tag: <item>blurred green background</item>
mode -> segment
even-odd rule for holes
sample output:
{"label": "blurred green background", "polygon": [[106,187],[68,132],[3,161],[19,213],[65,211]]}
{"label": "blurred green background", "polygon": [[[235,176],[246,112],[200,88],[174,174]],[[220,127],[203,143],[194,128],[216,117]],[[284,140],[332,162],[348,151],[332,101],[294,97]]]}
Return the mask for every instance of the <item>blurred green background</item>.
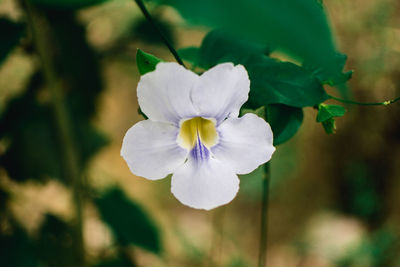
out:
{"label": "blurred green background", "polygon": [[[260,227],[261,169],[242,177],[239,194],[230,204],[209,212],[194,210],[179,203],[170,192],[170,178],[152,182],[132,175],[119,153],[123,136],[129,127],[143,118],[138,112],[136,89],[139,76],[134,57],[138,48],[169,61],[175,61],[133,1],[87,1],[89,6],[75,9],[75,1],[65,1],[65,6],[54,7],[45,0],[35,1],[43,5],[33,10],[33,22],[27,19],[28,7],[14,0],[0,0],[0,266],[80,266],[84,261],[86,266],[225,266],[229,267],[256,266]],[[279,146],[271,162],[272,177],[269,215],[268,266],[341,267],[400,266],[400,105],[396,103],[388,106],[346,106],[347,114],[337,120],[337,134],[328,136],[316,121],[316,109],[304,108],[304,122],[299,131],[290,141]],[[360,101],[379,102],[400,96],[400,2],[396,0],[325,0],[324,4],[338,48],[348,56],[346,68],[355,71],[349,83],[354,98]],[[200,45],[209,28],[189,26],[173,8],[148,3],[149,9],[167,38],[178,48]],[[31,23],[39,25],[43,42],[51,45],[45,52],[47,65],[56,70],[57,81],[53,84],[60,89],[68,119],[64,124],[60,123],[55,93],[45,86],[48,77],[32,37]],[[69,128],[69,137],[62,139],[63,125]],[[287,59],[285,55],[276,52],[276,58]],[[327,86],[326,90],[334,94],[334,89]],[[67,142],[73,142],[72,152]]]}

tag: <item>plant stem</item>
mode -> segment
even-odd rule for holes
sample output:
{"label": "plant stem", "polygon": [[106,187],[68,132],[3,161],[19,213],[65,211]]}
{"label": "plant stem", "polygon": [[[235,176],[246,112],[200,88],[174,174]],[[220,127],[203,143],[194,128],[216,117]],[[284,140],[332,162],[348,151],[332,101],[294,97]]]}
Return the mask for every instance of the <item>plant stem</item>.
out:
{"label": "plant stem", "polygon": [[268,226],[268,215],[269,193],[269,185],[271,176],[270,175],[270,166],[269,162],[264,165],[265,170],[264,175],[262,181],[262,195],[261,218],[261,222],[260,229],[261,227],[260,235],[259,254],[258,263],[258,267],[266,267],[267,251]]}
{"label": "plant stem", "polygon": [[[267,261],[266,263],[267,257],[267,250],[268,228],[268,216],[269,194],[269,186],[271,177],[270,170],[270,162],[264,163],[264,173],[262,181],[262,185],[261,214],[260,237],[258,267],[266,267]],[[264,117],[267,122],[271,121],[270,120],[270,116],[269,107],[265,105],[265,111]]]}
{"label": "plant stem", "polygon": [[65,169],[65,174],[67,178],[71,183],[73,190],[73,199],[76,213],[74,234],[76,262],[75,266],[84,266],[84,250],[82,230],[83,219],[82,212],[82,188],[81,173],[79,163],[79,157],[76,148],[73,136],[72,125],[64,99],[63,94],[63,87],[61,82],[56,73],[51,51],[53,51],[51,33],[50,27],[49,23],[40,11],[34,7],[30,0],[23,0],[22,2],[25,8],[29,26],[31,30],[33,41],[41,62],[48,89],[49,90],[53,107],[55,122],[58,132],[63,155],[63,165]]}
{"label": "plant stem", "polygon": [[179,56],[177,52],[169,41],[165,36],[148,11],[145,6],[142,0],[135,0],[136,3],[139,8],[145,17],[156,31],[157,31],[160,36],[162,40],[174,57],[179,64],[186,68],[186,67],[183,62]]}
{"label": "plant stem", "polygon": [[349,100],[338,98],[334,96],[330,95],[329,96],[330,98],[343,103],[361,105],[368,106],[389,105],[396,102],[400,100],[400,97],[395,98],[395,99],[382,102],[361,102]]}

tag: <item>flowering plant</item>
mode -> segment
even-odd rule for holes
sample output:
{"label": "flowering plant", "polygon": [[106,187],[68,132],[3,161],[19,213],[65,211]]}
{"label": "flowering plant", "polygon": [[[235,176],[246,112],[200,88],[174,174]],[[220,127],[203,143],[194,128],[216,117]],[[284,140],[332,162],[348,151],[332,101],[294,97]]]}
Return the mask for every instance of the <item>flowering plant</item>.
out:
{"label": "flowering plant", "polygon": [[236,174],[247,174],[269,160],[275,150],[273,146],[273,135],[269,124],[254,114],[248,114],[238,118],[240,108],[247,100],[251,84],[244,66],[227,63],[218,65],[205,72],[200,76],[175,63],[158,63],[155,70],[142,76],[137,89],[139,104],[143,112],[149,119],[136,124],[129,129],[124,138],[121,153],[133,173],[152,180],[163,178],[172,172],[171,190],[178,200],[191,207],[208,210],[230,202],[239,190],[239,180]]}

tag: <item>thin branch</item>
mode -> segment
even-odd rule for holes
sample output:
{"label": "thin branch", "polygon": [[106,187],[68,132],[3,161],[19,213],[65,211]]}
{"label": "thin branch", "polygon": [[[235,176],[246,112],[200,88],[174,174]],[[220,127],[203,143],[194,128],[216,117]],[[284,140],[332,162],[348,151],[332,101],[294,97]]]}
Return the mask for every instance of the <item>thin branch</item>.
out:
{"label": "thin branch", "polygon": [[262,181],[262,191],[261,222],[260,239],[259,250],[258,267],[266,267],[267,253],[268,228],[268,216],[269,194],[269,185],[271,176],[270,175],[270,166],[269,162],[264,165],[265,169],[264,174]]}
{"label": "thin branch", "polygon": [[152,17],[146,8],[142,0],[135,0],[136,3],[141,11],[145,17],[153,27],[158,33],[164,43],[170,51],[176,60],[179,64],[186,68],[186,67],[183,62],[179,56],[177,52],[169,41],[165,36],[158,25],[157,24],[153,19]]}
{"label": "thin branch", "polygon": [[[269,188],[271,176],[270,171],[270,162],[264,163],[264,173],[262,181],[262,195],[261,204],[262,202],[261,211],[261,216],[260,235],[259,254],[258,263],[258,267],[266,267],[267,261],[267,251],[268,229],[268,217],[269,195]],[[270,120],[270,116],[269,107],[265,105],[265,112],[264,117],[268,123]]]}
{"label": "thin branch", "polygon": [[386,106],[396,102],[400,100],[400,97],[395,98],[395,99],[382,102],[361,102],[349,100],[338,98],[334,96],[330,95],[329,96],[330,98],[343,103],[359,105],[370,106],[377,106],[382,105]]}

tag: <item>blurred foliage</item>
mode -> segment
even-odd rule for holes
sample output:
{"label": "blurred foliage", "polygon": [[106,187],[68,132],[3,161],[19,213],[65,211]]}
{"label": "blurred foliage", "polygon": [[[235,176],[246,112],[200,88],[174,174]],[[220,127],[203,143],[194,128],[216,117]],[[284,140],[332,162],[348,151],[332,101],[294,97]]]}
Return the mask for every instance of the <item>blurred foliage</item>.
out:
{"label": "blurred foliage", "polygon": [[[74,132],[74,139],[78,149],[81,168],[85,167],[90,158],[103,146],[107,143],[106,137],[92,126],[91,119],[95,113],[97,98],[102,89],[102,84],[97,61],[94,54],[85,39],[85,30],[77,23],[73,12],[67,11],[43,10],[43,14],[51,27],[51,32],[47,33],[49,38],[52,42],[53,50],[47,52],[52,55],[57,74],[63,82],[69,114],[73,122]],[[56,128],[54,122],[52,103],[47,99],[43,99],[45,85],[41,73],[36,73],[32,77],[25,93],[10,100],[0,119],[0,137],[7,138],[10,144],[5,153],[0,158],[0,162],[8,172],[11,178],[21,181],[29,178],[42,179],[46,177],[54,177],[63,178],[64,173],[62,164],[61,149]]]}
{"label": "blurred foliage", "polygon": [[394,259],[398,253],[399,245],[397,241],[399,236],[391,230],[384,228],[380,230],[372,233],[370,237],[362,241],[360,245],[347,255],[343,258],[338,261],[337,264],[338,267],[365,266],[379,267],[380,266],[398,266],[398,262]]}
{"label": "blurred foliage", "polygon": [[346,207],[346,211],[353,215],[357,216],[366,221],[373,221],[378,218],[378,214],[382,212],[380,205],[382,205],[378,190],[380,186],[375,181],[369,166],[365,162],[359,161],[349,162],[344,170],[344,174],[347,179],[345,184],[343,184],[343,189],[345,193],[343,201],[348,201],[344,207]]}
{"label": "blurred foliage", "polygon": [[157,229],[140,206],[129,200],[120,189],[115,188],[110,190],[100,198],[96,200],[96,204],[104,221],[110,226],[116,237],[119,244],[123,246],[126,246],[130,244],[136,245],[155,253],[161,253],[161,245]]}
{"label": "blurred foliage", "polygon": [[50,266],[58,266],[62,267],[73,266],[77,264],[77,260],[75,257],[75,253],[74,244],[75,244],[73,232],[76,231],[72,227],[57,217],[53,215],[47,214],[42,224],[38,233],[38,237],[35,241],[35,247],[37,255],[41,262],[44,262]]}
{"label": "blurred foliage", "polygon": [[117,258],[113,259],[99,263],[93,266],[96,267],[133,267],[137,266],[133,264],[129,259],[123,258]]}
{"label": "blurred foliage", "polygon": [[[158,32],[150,22],[144,18],[140,17],[132,26],[131,32],[134,38],[141,40],[150,44],[162,44],[163,41]],[[176,43],[173,28],[171,24],[167,21],[161,18],[161,11],[153,10],[152,15],[154,22],[162,33],[165,38],[173,45]]]}
{"label": "blurred foliage", "polygon": [[37,5],[41,6],[44,8],[49,8],[63,10],[69,9],[70,10],[80,9],[81,8],[90,6],[105,2],[106,0],[32,0],[33,3]]}
{"label": "blurred foliage", "polygon": [[3,36],[7,36],[7,38],[2,38],[1,42],[0,43],[0,64],[1,64],[8,54],[19,42],[23,34],[25,29],[25,25],[19,23],[15,23],[5,18],[0,18],[0,31]]}
{"label": "blurred foliage", "polygon": [[33,267],[40,266],[35,256],[34,246],[33,246],[32,242],[25,231],[13,220],[11,221],[15,227],[11,230],[12,232],[5,233],[1,233],[0,238],[0,262],[2,266],[25,267]]}
{"label": "blurred foliage", "polygon": [[[72,136],[76,146],[80,172],[82,176],[91,158],[108,142],[108,138],[93,126],[93,119],[97,113],[98,98],[103,89],[103,84],[97,55],[87,42],[85,28],[77,21],[75,9],[103,1],[41,1],[37,0],[35,10],[46,25],[46,40],[50,45],[51,64],[54,72],[61,85],[63,97],[67,108],[67,112],[72,122]],[[10,99],[0,115],[0,140],[5,141],[5,149],[0,155],[0,163],[12,180],[22,183],[30,179],[41,181],[49,179],[60,179],[69,186],[72,182],[65,179],[66,167],[62,143],[55,119],[53,100],[43,76],[43,66],[39,65],[37,71],[33,74],[24,91]],[[53,215],[47,214],[37,233],[32,239],[11,216],[0,216],[1,224],[12,224],[11,228],[0,234],[1,266],[40,266],[59,266],[80,266],[81,262],[76,250],[76,227]],[[96,202],[106,221],[112,225],[118,217],[116,228],[125,222],[122,229],[117,229],[115,233],[117,237],[117,247],[123,247],[132,243],[158,253],[161,248],[159,243],[157,229],[151,223],[142,210],[116,189]],[[7,42],[1,42],[0,51],[2,61],[16,45],[24,32],[25,25],[12,23],[2,18],[0,27],[7,37]],[[121,255],[117,260],[107,259],[99,266],[134,266],[129,257]],[[7,214],[8,193],[0,188],[2,203],[1,215]],[[35,47],[30,43],[25,46],[27,54],[34,57],[38,54]],[[95,201],[89,195],[85,194],[85,202]],[[28,33],[26,42],[32,42]],[[125,220],[128,213],[130,220]],[[115,205],[119,206],[120,209],[115,209]]]}

